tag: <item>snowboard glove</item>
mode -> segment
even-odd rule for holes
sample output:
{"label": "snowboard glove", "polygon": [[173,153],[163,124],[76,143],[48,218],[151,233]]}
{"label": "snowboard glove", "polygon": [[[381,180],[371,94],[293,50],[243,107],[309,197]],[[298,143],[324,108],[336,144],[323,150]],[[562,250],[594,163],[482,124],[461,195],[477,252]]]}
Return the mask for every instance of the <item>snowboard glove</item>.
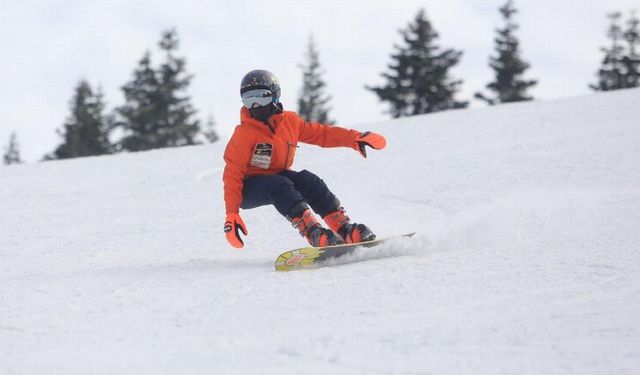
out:
{"label": "snowboard glove", "polygon": [[225,222],[224,226],[224,230],[226,237],[227,241],[234,247],[239,249],[243,247],[244,243],[240,236],[239,230],[246,236],[249,234],[244,223],[242,219],[238,213],[227,213]]}
{"label": "snowboard glove", "polygon": [[372,148],[378,150],[386,148],[386,140],[383,136],[376,133],[371,132],[367,131],[368,132],[361,133],[355,140],[355,145],[352,147],[355,149],[365,158],[367,157],[365,146],[368,146]]}

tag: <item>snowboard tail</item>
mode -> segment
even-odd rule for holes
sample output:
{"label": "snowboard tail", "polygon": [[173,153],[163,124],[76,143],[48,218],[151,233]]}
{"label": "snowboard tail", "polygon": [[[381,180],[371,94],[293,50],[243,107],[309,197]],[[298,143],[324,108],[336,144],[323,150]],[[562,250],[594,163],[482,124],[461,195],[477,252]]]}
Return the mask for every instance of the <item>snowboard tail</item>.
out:
{"label": "snowboard tail", "polygon": [[362,247],[369,248],[374,247],[391,240],[402,238],[407,238],[413,236],[415,232],[397,236],[359,243],[338,245],[323,247],[306,247],[284,252],[275,260],[275,267],[276,271],[290,271],[311,268],[315,266],[321,266],[325,264],[327,260],[341,257],[353,253],[358,248]]}

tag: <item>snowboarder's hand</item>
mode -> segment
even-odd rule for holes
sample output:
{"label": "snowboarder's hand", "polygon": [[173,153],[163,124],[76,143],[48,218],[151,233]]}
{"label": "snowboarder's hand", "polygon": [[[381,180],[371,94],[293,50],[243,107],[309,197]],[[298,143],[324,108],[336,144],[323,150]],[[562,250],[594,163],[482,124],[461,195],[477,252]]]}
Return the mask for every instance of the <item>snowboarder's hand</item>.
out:
{"label": "snowboarder's hand", "polygon": [[238,213],[227,213],[225,222],[224,226],[224,230],[227,240],[233,247],[238,248],[242,248],[244,245],[239,232],[240,230],[245,236],[249,234],[248,233],[246,226]]}
{"label": "snowboarder's hand", "polygon": [[368,131],[361,134],[356,138],[354,147],[365,159],[367,156],[365,146],[368,146],[372,148],[378,150],[386,148],[386,140],[383,136],[376,133],[370,132]]}

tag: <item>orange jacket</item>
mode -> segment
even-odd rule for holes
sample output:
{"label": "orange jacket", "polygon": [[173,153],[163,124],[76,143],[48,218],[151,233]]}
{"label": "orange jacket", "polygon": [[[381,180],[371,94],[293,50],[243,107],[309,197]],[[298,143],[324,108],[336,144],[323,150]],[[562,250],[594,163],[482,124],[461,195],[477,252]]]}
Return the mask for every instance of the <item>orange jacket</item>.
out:
{"label": "orange jacket", "polygon": [[224,158],[226,164],[223,175],[224,189],[224,197],[227,213],[238,213],[242,200],[242,194],[244,179],[250,176],[261,174],[275,174],[290,168],[293,162],[298,142],[312,144],[324,147],[357,147],[355,141],[361,132],[323,124],[303,121],[295,112],[287,111],[271,116],[268,125],[253,118],[244,106],[241,110],[241,124],[237,126],[225,149]]}

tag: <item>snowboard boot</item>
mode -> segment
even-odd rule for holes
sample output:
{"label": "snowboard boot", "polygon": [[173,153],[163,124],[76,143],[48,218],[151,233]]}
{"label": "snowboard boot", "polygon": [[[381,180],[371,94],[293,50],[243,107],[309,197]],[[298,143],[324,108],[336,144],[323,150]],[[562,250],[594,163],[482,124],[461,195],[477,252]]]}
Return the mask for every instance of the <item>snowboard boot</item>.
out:
{"label": "snowboard boot", "polygon": [[375,234],[365,224],[352,223],[341,206],[339,209],[327,215],[323,219],[332,231],[337,232],[347,244],[371,241],[376,238]]}
{"label": "snowboard boot", "polygon": [[290,221],[294,228],[298,229],[301,235],[306,238],[310,245],[316,247],[323,247],[344,244],[344,241],[331,230],[323,227],[317,220],[310,209],[306,208],[298,217],[291,218]]}

